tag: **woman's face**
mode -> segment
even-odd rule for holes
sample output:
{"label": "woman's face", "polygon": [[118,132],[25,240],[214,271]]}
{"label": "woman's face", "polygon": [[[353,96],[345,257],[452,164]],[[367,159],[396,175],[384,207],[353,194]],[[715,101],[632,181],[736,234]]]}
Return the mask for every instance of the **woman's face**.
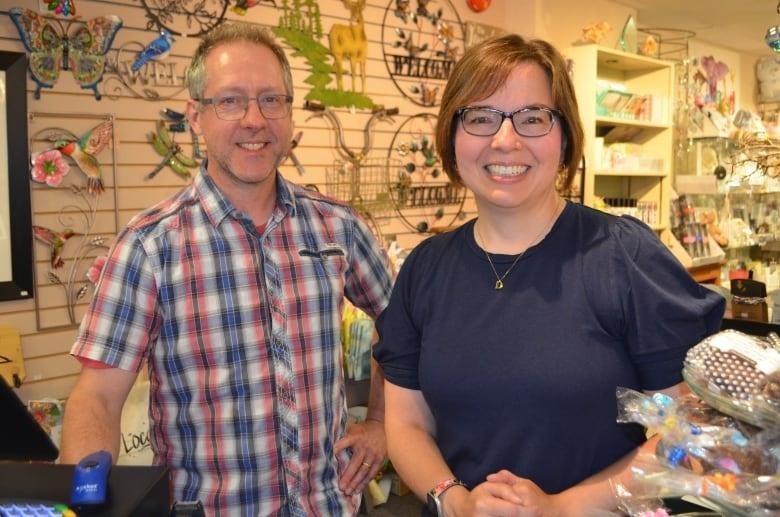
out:
{"label": "woman's face", "polygon": [[[475,136],[467,133],[459,121],[455,136],[455,150],[457,165],[463,182],[474,194],[479,205],[486,203],[505,208],[523,207],[542,200],[554,192],[556,179],[562,158],[562,144],[563,134],[560,121],[555,119],[552,130],[544,136],[532,137],[521,136],[515,130],[510,119],[506,117],[494,136]],[[470,106],[490,107],[505,112],[513,112],[524,107],[543,107],[554,108],[550,82],[542,67],[530,61],[520,64],[512,71],[504,85],[491,96],[471,103]]]}

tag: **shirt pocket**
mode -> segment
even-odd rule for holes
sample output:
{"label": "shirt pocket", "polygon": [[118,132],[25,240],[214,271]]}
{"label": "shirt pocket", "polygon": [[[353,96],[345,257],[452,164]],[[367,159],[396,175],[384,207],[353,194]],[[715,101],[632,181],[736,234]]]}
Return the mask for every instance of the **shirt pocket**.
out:
{"label": "shirt pocket", "polygon": [[299,256],[305,258],[311,258],[314,269],[320,274],[325,273],[328,277],[336,276],[343,277],[347,264],[345,248],[338,244],[326,244],[317,249],[307,248],[299,249]]}

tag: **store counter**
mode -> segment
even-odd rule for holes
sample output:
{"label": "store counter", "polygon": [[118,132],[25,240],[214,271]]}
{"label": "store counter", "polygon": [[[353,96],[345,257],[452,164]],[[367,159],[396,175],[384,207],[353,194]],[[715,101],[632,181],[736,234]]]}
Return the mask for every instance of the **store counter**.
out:
{"label": "store counter", "polygon": [[[100,508],[89,512],[90,517],[161,517],[169,515],[169,482],[168,471],[165,467],[145,466],[115,466],[111,470],[109,481],[109,498],[107,503]],[[0,502],[13,502],[38,501],[52,503],[69,504],[74,466],[40,463],[7,462],[0,464]]]}

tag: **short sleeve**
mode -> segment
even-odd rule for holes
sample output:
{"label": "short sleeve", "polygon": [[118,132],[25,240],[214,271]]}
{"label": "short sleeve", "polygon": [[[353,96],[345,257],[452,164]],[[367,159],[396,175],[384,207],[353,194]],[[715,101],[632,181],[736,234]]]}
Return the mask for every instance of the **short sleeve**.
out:
{"label": "short sleeve", "polygon": [[419,257],[426,252],[430,241],[422,241],[405,259],[396,279],[389,304],[377,320],[376,326],[379,336],[379,342],[374,346],[373,355],[382,369],[386,380],[401,387],[418,390],[420,389],[418,370],[420,355],[421,331],[418,321],[419,310],[427,303],[425,299],[424,276],[418,272],[424,261]]}
{"label": "short sleeve", "polygon": [[[637,219],[626,216],[615,219],[606,242],[613,246],[608,264],[611,269],[611,282],[589,285],[594,297],[618,297],[626,343],[644,389],[652,390],[665,388],[680,382],[683,361],[688,349],[709,335],[719,330],[726,303],[722,296],[696,282],[679,261],[664,245],[653,230]],[[589,268],[604,268],[604,262],[590,260]],[[585,275],[586,278],[604,278],[603,274]]]}
{"label": "short sleeve", "polygon": [[141,244],[133,233],[126,230],[121,232],[109,254],[90,306],[80,325],[78,335],[70,353],[80,359],[87,359],[104,363],[110,366],[138,372],[147,353],[150,343],[154,338],[158,326],[157,309],[157,288],[150,264]]}
{"label": "short sleeve", "polygon": [[378,242],[365,223],[359,216],[355,215],[352,236],[349,271],[345,286],[347,298],[356,306],[374,318],[384,309],[388,302],[393,282],[393,272],[387,252]]}

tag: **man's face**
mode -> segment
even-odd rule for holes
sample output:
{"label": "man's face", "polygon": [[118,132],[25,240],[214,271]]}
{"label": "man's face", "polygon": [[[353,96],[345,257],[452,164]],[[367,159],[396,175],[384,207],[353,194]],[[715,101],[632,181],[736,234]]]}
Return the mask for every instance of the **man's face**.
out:
{"label": "man's face", "polygon": [[188,118],[193,129],[205,140],[208,158],[208,172],[220,188],[228,192],[237,188],[250,188],[265,183],[272,183],[277,167],[283,162],[289,151],[293,130],[292,114],[279,119],[268,119],[261,112],[255,99],[261,95],[282,95],[292,93],[285,90],[281,65],[272,51],[263,45],[242,41],[219,44],[205,58],[206,86],[203,95],[205,99],[227,96],[246,96],[250,98],[246,113],[239,120],[224,120],[218,117],[213,105],[204,105],[192,100],[188,102]]}

